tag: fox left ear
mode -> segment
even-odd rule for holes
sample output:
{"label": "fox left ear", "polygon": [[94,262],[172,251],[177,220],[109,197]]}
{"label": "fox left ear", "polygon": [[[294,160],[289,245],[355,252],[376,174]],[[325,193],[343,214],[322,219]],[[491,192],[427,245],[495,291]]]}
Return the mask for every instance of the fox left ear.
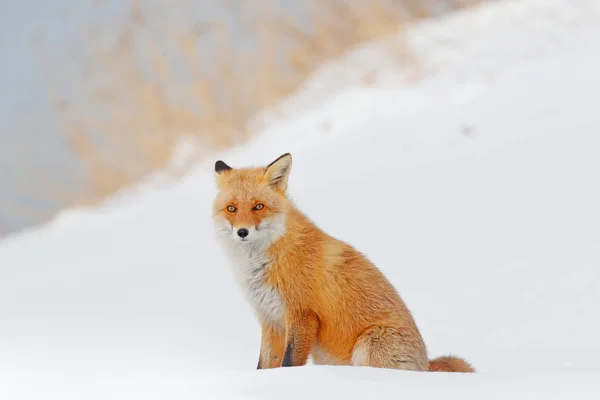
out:
{"label": "fox left ear", "polygon": [[288,178],[291,171],[292,163],[292,158],[291,154],[287,153],[278,158],[266,167],[265,174],[265,178],[269,183],[273,187],[281,192],[285,192],[287,188],[288,182]]}
{"label": "fox left ear", "polygon": [[221,174],[222,172],[231,170],[232,168],[229,166],[224,162],[220,160],[218,160],[215,164],[215,171],[217,174]]}

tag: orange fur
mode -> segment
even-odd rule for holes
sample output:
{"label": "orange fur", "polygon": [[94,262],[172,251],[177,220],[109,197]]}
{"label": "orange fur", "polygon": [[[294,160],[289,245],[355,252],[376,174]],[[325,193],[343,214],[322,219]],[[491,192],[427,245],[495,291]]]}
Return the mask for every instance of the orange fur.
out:
{"label": "orange fur", "polygon": [[[216,179],[219,191],[214,203],[213,213],[219,236],[226,248],[232,253],[233,261],[239,269],[242,283],[262,325],[262,337],[258,368],[305,365],[310,354],[315,363],[366,366],[424,371],[474,371],[466,362],[455,358],[440,358],[429,362],[423,340],[410,312],[392,285],[371,261],[351,246],[323,232],[295,207],[286,196],[287,182],[291,168],[291,156],[287,153],[266,167],[233,169],[220,161],[215,165]],[[253,232],[244,240],[235,236],[240,229],[249,229]],[[258,204],[264,208],[256,210]]]}
{"label": "orange fur", "polygon": [[458,372],[471,373],[476,371],[469,363],[462,359],[452,356],[444,356],[429,361],[429,371],[436,372]]}

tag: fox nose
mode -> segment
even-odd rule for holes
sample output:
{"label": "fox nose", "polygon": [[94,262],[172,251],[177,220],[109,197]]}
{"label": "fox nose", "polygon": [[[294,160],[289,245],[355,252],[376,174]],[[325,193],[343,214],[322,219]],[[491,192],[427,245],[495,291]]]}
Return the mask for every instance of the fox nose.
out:
{"label": "fox nose", "polygon": [[249,232],[247,229],[243,228],[242,228],[238,230],[237,233],[239,237],[244,238],[248,236]]}

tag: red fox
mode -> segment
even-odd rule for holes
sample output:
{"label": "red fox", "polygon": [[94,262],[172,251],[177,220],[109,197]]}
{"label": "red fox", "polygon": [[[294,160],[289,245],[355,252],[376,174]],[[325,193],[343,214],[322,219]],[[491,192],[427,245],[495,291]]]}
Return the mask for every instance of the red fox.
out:
{"label": "red fox", "polygon": [[306,365],[309,355],[315,364],[365,366],[420,371],[476,372],[467,362],[459,358],[450,356],[429,360],[424,342],[411,314],[392,285],[378,269],[362,254],[349,245],[323,232],[295,207],[286,195],[293,157],[288,152],[265,167],[233,169],[220,160],[215,163],[216,180],[219,191],[214,202],[213,215],[217,238],[230,258],[236,275],[262,326],[262,337],[257,369]]}

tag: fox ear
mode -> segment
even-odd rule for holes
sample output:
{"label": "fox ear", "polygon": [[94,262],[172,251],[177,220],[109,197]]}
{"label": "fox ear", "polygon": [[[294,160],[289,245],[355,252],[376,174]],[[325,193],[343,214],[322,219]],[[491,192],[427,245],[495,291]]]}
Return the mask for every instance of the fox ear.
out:
{"label": "fox ear", "polygon": [[288,178],[291,171],[292,163],[292,158],[291,154],[287,153],[278,158],[266,167],[265,174],[265,178],[269,183],[273,187],[281,192],[285,192],[287,188],[288,182]]}
{"label": "fox ear", "polygon": [[233,169],[224,162],[220,160],[218,160],[215,164],[215,171],[217,174],[221,174],[225,171],[228,171]]}

